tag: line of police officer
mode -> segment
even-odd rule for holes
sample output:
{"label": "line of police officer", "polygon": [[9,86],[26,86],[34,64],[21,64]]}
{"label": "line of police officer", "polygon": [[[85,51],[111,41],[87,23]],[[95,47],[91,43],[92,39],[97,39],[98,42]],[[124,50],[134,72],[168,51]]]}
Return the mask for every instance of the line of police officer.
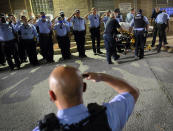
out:
{"label": "line of police officer", "polygon": [[[42,56],[45,61],[49,63],[54,62],[53,57],[54,53],[53,48],[52,32],[55,30],[58,43],[61,50],[62,56],[64,60],[71,58],[70,47],[70,31],[73,31],[74,37],[77,45],[77,49],[81,58],[87,57],[85,53],[85,43],[86,27],[86,23],[85,19],[80,16],[80,10],[75,10],[75,12],[67,19],[62,11],[60,13],[60,17],[56,17],[51,21],[47,19],[44,12],[40,12],[41,18],[36,19],[29,24],[27,18],[24,16],[21,17],[22,22],[20,21],[16,22],[15,18],[12,14],[10,17],[9,23],[7,23],[5,17],[1,15],[0,30],[1,35],[0,40],[2,44],[1,45],[0,55],[1,53],[0,60],[1,64],[5,64],[5,60],[2,52],[4,52],[8,63],[12,71],[16,65],[19,70],[21,62],[26,62],[26,56],[28,56],[29,60],[32,65],[38,65],[37,55],[36,48],[36,44],[39,41]],[[109,64],[112,64],[111,57],[113,54],[116,61],[119,57],[116,53],[116,42],[113,37],[119,32],[115,29],[120,27],[119,22],[123,21],[122,16],[119,9],[115,9],[111,17],[110,18],[111,10],[107,11],[101,18],[97,13],[96,8],[92,8],[92,10],[85,16],[86,20],[90,20],[90,31],[91,35],[93,52],[95,55],[103,53],[100,50],[100,28],[101,20],[104,24],[105,29],[104,34],[104,39],[105,45],[107,52],[107,60]],[[142,58],[144,57],[145,33],[148,32],[148,27],[149,23],[147,17],[142,15],[142,10],[138,11],[135,17],[135,10],[133,9],[127,15],[126,21],[130,23],[131,27],[131,31],[133,27],[136,41],[135,59]],[[154,46],[157,28],[159,32],[159,45],[157,51],[159,52],[162,45],[162,41],[166,42],[166,34],[165,29],[170,26],[168,22],[169,18],[165,12],[157,11],[157,17],[155,17],[155,23],[154,29],[153,42],[152,46]],[[13,64],[12,58],[16,59],[15,60],[15,64]],[[97,40],[97,48],[95,45],[95,40]],[[112,44],[115,45],[113,49]],[[116,21],[110,19],[115,19]]]}

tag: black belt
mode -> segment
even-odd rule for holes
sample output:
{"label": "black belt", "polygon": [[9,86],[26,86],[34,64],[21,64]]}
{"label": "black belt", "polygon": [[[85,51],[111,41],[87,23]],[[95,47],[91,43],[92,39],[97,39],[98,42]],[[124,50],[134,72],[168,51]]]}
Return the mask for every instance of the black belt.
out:
{"label": "black belt", "polygon": [[49,36],[51,34],[49,33],[40,33],[40,35],[45,36]]}
{"label": "black belt", "polygon": [[100,25],[99,27],[90,27],[90,29],[100,29]]}

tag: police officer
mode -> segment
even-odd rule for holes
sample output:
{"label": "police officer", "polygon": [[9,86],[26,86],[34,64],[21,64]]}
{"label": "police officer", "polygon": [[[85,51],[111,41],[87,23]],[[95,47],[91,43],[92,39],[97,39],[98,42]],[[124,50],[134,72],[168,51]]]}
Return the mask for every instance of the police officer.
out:
{"label": "police officer", "polygon": [[[6,58],[6,59],[11,70],[13,70],[15,67],[16,65],[17,69],[20,69],[20,61],[18,56],[17,47],[16,39],[12,28],[9,24],[6,23],[6,21],[5,17],[3,17],[1,18],[0,29],[0,42],[1,40],[4,44],[3,47]],[[15,61],[15,64],[13,63],[12,58],[13,57]]]}
{"label": "police officer", "polygon": [[54,53],[53,48],[52,33],[52,24],[46,17],[44,12],[39,13],[41,14],[41,18],[37,21],[36,26],[37,28],[38,26],[39,34],[39,39],[41,51],[41,53],[43,57],[43,59],[44,59],[49,63],[50,63],[54,62],[53,57]]}
{"label": "police officer", "polygon": [[158,15],[155,21],[157,24],[157,26],[159,34],[159,44],[157,48],[157,52],[159,53],[161,49],[162,45],[163,41],[164,43],[164,38],[166,38],[166,29],[167,27],[169,32],[169,16],[164,11]]}
{"label": "police officer", "polygon": [[157,35],[158,31],[157,23],[155,21],[156,17],[157,19],[158,14],[160,14],[161,13],[160,8],[158,8],[158,7],[154,9],[151,17],[151,25],[153,22],[153,28],[154,26],[153,30],[153,34],[152,47],[156,46],[155,45]]}
{"label": "police officer", "polygon": [[[94,54],[95,56],[98,52],[98,54],[102,54],[102,52],[100,50],[100,19],[101,19],[99,15],[98,16],[96,8],[92,8],[91,11],[84,17],[88,20],[89,18],[90,24],[90,30],[92,42],[92,46]],[[97,49],[96,51],[95,41],[97,38]]]}
{"label": "police officer", "polygon": [[119,22],[123,22],[123,18],[121,12],[120,14],[120,9],[118,8],[114,10],[115,14],[115,19]]}
{"label": "police officer", "polygon": [[102,17],[101,18],[101,19],[104,24],[104,29],[106,27],[106,23],[110,17],[111,11],[109,10],[105,13],[104,13]]}
{"label": "police officer", "polygon": [[[73,67],[65,66],[60,66],[53,70],[49,78],[49,84],[50,86],[49,91],[49,95],[51,100],[56,106],[58,110],[57,115],[51,113],[45,116],[44,119],[39,121],[39,126],[32,131],[92,131],[121,131],[125,125],[134,108],[136,102],[139,96],[138,90],[133,87],[123,80],[107,74],[101,73],[87,73],[81,74],[80,71]],[[97,82],[103,82],[111,87],[114,91],[119,94],[113,98],[110,102],[99,105],[95,103],[91,103],[86,107],[83,103],[83,94],[86,90],[86,84],[83,79],[89,80]]]}
{"label": "police officer", "polygon": [[56,36],[58,44],[61,50],[62,56],[62,57],[64,60],[69,59],[70,59],[71,54],[70,51],[70,40],[68,36],[68,34],[70,30],[69,31],[69,26],[67,24],[63,23],[63,21],[62,17],[60,17],[58,18],[58,22],[59,23],[55,24],[54,29],[56,32]]}
{"label": "police officer", "polygon": [[9,18],[11,18],[12,24],[11,22],[12,26],[16,32],[17,44],[18,44],[18,52],[21,63],[25,62],[29,62],[27,60],[27,56],[26,51],[24,46],[24,42],[23,44],[20,36],[20,35],[17,34],[19,32],[17,32],[19,28],[22,24],[22,21],[20,17],[20,19],[16,21],[16,19],[13,15]]}
{"label": "police officer", "polygon": [[[167,32],[166,31],[164,36],[164,45],[167,45],[169,43],[167,42]],[[166,27],[169,27],[169,19],[170,19],[170,17],[166,11],[166,10],[163,10],[162,12],[165,12],[166,15],[167,15],[168,18],[167,24],[166,24]],[[169,28],[168,28],[169,29]],[[169,30],[168,31],[169,31]]]}
{"label": "police officer", "polygon": [[106,49],[106,55],[108,64],[113,64],[112,60],[111,59],[112,55],[114,59],[115,60],[119,59],[119,57],[121,56],[117,55],[116,46],[116,42],[114,36],[118,33],[117,29],[121,29],[119,30],[122,31],[122,29],[118,22],[115,18],[116,12],[112,12],[110,16],[110,19],[107,21],[105,30],[104,31],[104,35],[103,35],[105,47]]}
{"label": "police officer", "polygon": [[19,28],[19,30],[18,31],[21,38],[21,40],[24,45],[24,47],[26,51],[29,58],[30,63],[33,65],[38,65],[37,55],[36,48],[36,41],[38,37],[37,31],[34,25],[28,23],[27,18],[24,16],[21,17],[23,23]]}
{"label": "police officer", "polygon": [[77,45],[77,49],[79,53],[79,57],[82,58],[88,57],[85,55],[85,43],[86,27],[86,23],[84,19],[84,17],[83,19],[80,15],[80,10],[76,9],[75,12],[71,15],[72,16],[68,18],[68,21],[73,23],[73,32],[75,40]]}
{"label": "police officer", "polygon": [[146,16],[143,16],[142,11],[143,10],[139,9],[136,16],[134,18],[131,22],[130,27],[131,25],[131,31],[133,27],[133,29],[135,37],[135,59],[139,59],[137,58],[142,59],[144,56],[144,49],[145,39],[145,35],[144,37],[146,30],[148,33],[149,23],[149,22]]}
{"label": "police officer", "polygon": [[134,18],[135,14],[135,9],[133,7],[130,12],[129,12],[126,17],[126,21],[127,23],[128,21],[129,25]]}

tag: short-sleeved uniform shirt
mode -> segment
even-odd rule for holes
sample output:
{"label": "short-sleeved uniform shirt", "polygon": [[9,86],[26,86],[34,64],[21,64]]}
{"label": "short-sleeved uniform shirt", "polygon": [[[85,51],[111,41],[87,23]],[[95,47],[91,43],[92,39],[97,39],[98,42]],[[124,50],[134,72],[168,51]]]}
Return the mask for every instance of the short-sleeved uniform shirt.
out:
{"label": "short-sleeved uniform shirt", "polygon": [[159,24],[167,24],[168,20],[170,19],[168,14],[164,12],[163,12],[159,14],[158,14],[157,18],[155,20],[156,23]]}
{"label": "short-sleeved uniform shirt", "polygon": [[37,39],[38,36],[37,31],[34,25],[30,24],[26,25],[22,24],[19,28],[18,31],[22,32],[21,33],[21,38],[24,39],[34,39],[35,36]]}
{"label": "short-sleeved uniform shirt", "polygon": [[90,22],[90,28],[98,28],[100,25],[100,16],[98,14],[94,15],[92,14],[88,16],[88,18]]}
{"label": "short-sleeved uniform shirt", "polygon": [[85,25],[86,23],[84,19],[80,17],[81,18],[78,18],[74,16],[75,17],[72,17],[71,21],[73,24],[73,30],[76,31],[85,31]]}
{"label": "short-sleeved uniform shirt", "polygon": [[[112,130],[113,131],[121,131],[128,119],[132,112],[134,108],[135,102],[134,98],[131,94],[127,93],[121,93],[113,98],[109,103],[104,103],[103,105],[107,107],[107,108],[106,112],[109,125]],[[57,114],[57,118],[59,119],[60,123],[65,124],[69,124],[77,123],[82,120],[89,116],[88,109],[82,104],[63,110],[59,110]],[[39,131],[39,128],[37,127],[32,131]]]}
{"label": "short-sleeved uniform shirt", "polygon": [[14,36],[12,27],[8,24],[6,23],[0,23],[0,41],[3,42],[1,41],[5,42],[3,41],[9,41],[15,39],[15,36]]}
{"label": "short-sleeved uniform shirt", "polygon": [[39,33],[49,34],[51,31],[51,26],[52,24],[47,18],[45,22],[42,21],[42,19],[39,19],[37,22],[36,26],[40,27],[39,28]]}
{"label": "short-sleeved uniform shirt", "polygon": [[69,26],[64,23],[59,23],[55,24],[55,25],[53,29],[56,31],[56,35],[62,37],[67,35],[67,34],[70,30],[69,31]]}
{"label": "short-sleeved uniform shirt", "polygon": [[104,34],[112,35],[117,33],[117,31],[118,33],[117,28],[120,28],[121,27],[116,19],[112,18],[108,19],[108,20],[106,24],[105,31],[104,29]]}

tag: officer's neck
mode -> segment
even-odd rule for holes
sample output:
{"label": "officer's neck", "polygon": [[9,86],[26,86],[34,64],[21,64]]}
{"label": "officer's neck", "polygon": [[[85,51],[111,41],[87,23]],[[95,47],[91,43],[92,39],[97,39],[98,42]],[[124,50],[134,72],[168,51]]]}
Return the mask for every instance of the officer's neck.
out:
{"label": "officer's neck", "polygon": [[62,110],[70,108],[78,105],[83,104],[83,100],[81,100],[83,99],[79,100],[75,102],[69,102],[63,101],[59,102],[55,102],[55,104],[58,109],[58,110]]}
{"label": "officer's neck", "polygon": [[27,22],[22,23],[26,26],[27,24],[28,26],[28,22]]}

